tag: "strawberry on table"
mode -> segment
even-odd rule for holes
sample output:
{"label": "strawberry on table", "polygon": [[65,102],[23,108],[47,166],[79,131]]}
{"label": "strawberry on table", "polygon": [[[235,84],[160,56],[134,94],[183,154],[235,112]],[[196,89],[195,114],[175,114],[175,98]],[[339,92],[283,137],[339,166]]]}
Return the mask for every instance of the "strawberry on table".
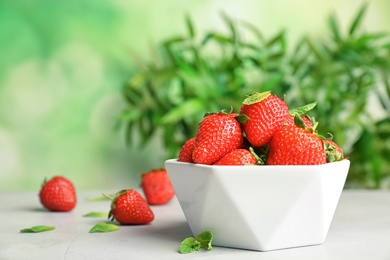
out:
{"label": "strawberry on table", "polygon": [[165,169],[156,169],[143,174],[141,181],[141,186],[143,190],[146,197],[147,202],[152,205],[160,205],[164,204],[168,202],[172,199],[175,194],[175,192],[171,183],[168,175]]}
{"label": "strawberry on table", "polygon": [[206,115],[199,125],[199,127],[195,139],[194,150],[192,156],[194,163],[203,164],[213,164],[223,157],[225,155],[233,150],[241,147],[243,143],[243,136],[240,124],[239,123],[236,118],[237,114],[228,113],[221,111],[222,112]]}
{"label": "strawberry on table", "polygon": [[295,125],[284,125],[276,131],[269,145],[269,151],[267,161],[267,165],[309,165],[326,164],[326,155],[323,142],[317,135],[307,129],[302,128]]}
{"label": "strawberry on table", "polygon": [[51,211],[71,211],[76,205],[77,200],[76,196],[76,192],[74,186],[72,182],[66,178],[61,176],[56,176],[48,181],[45,179],[42,185],[39,195],[40,201],[43,206],[47,209]]}
{"label": "strawberry on table", "polygon": [[239,114],[245,115],[248,119],[242,121],[243,129],[246,135],[247,140],[255,147],[259,147],[267,144],[274,134],[276,130],[280,128],[289,113],[288,107],[284,101],[269,92],[255,93],[249,96],[244,100]]}
{"label": "strawberry on table", "polygon": [[185,142],[181,149],[179,153],[178,160],[182,162],[193,162],[192,155],[194,149],[195,137],[192,137]]}
{"label": "strawberry on table", "polygon": [[134,190],[130,189],[124,190],[118,192],[112,200],[108,218],[113,221],[114,219],[123,225],[135,225],[148,224],[154,220],[154,214],[149,205],[146,201],[141,195],[141,194]]}
{"label": "strawberry on table", "polygon": [[231,152],[227,154],[214,164],[215,165],[256,165],[257,161],[256,157],[248,150],[246,149],[236,149]]}

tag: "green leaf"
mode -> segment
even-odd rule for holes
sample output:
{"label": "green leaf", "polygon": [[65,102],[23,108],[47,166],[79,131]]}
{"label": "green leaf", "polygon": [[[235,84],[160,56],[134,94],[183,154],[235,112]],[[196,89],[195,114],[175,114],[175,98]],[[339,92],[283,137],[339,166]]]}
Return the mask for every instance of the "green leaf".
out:
{"label": "green leaf", "polygon": [[284,40],[285,32],[284,30],[283,30],[276,35],[270,40],[266,43],[266,47],[270,47],[277,43],[282,43],[283,46],[285,39]]}
{"label": "green leaf", "polygon": [[198,233],[197,239],[200,243],[202,248],[206,249],[207,250],[211,250],[212,248],[212,240],[213,236],[211,232],[209,231],[205,231],[199,234]]}
{"label": "green leaf", "polygon": [[208,41],[212,39],[221,44],[230,44],[232,42],[231,39],[221,34],[213,33],[208,33],[204,39],[203,38],[202,45],[205,45]]}
{"label": "green leaf", "polygon": [[305,42],[310,50],[311,50],[312,54],[320,61],[324,60],[324,58],[318,47],[317,47],[309,37],[305,37]]}
{"label": "green leaf", "polygon": [[237,31],[233,22],[226,14],[227,13],[222,12],[222,16],[224,20],[227,24],[230,30],[231,34],[231,41],[233,42],[237,42],[238,38]]}
{"label": "green leaf", "polygon": [[188,32],[191,39],[195,37],[195,33],[194,28],[190,15],[187,14],[185,19],[186,21]]}
{"label": "green leaf", "polygon": [[334,38],[337,41],[335,42],[340,42],[341,40],[340,32],[339,29],[335,14],[333,14],[329,16],[329,21],[328,19],[330,29]]}
{"label": "green leaf", "polygon": [[106,212],[90,212],[88,213],[83,215],[83,217],[108,217],[108,213]]}
{"label": "green leaf", "polygon": [[300,116],[305,114],[314,108],[317,104],[317,102],[312,102],[312,103],[302,106],[289,110],[289,114],[293,116],[296,114],[298,114]]}
{"label": "green leaf", "polygon": [[358,13],[355,18],[350,27],[349,31],[349,35],[353,35],[358,28],[361,23],[363,17],[367,9],[367,4],[368,3],[364,4],[363,5],[358,12]]}
{"label": "green leaf", "polygon": [[242,103],[242,104],[246,105],[250,105],[256,103],[257,103],[265,99],[270,95],[271,95],[271,91],[265,91],[267,92],[255,93],[247,97]]}
{"label": "green leaf", "polygon": [[265,43],[265,39],[261,31],[255,26],[245,21],[241,21],[244,26],[250,31],[254,34],[261,44],[263,44]]}
{"label": "green leaf", "polygon": [[179,250],[180,253],[183,254],[191,253],[199,250],[201,246],[201,243],[193,237],[188,237],[183,240],[180,245]]}
{"label": "green leaf", "polygon": [[174,108],[165,114],[161,119],[161,123],[163,124],[174,123],[186,117],[189,117],[201,112],[204,110],[205,106],[204,102],[200,99],[189,99],[181,104],[175,108]]}
{"label": "green leaf", "polygon": [[89,233],[104,232],[111,232],[119,230],[119,227],[117,225],[109,223],[101,222],[93,226],[89,231]]}
{"label": "green leaf", "polygon": [[26,228],[19,231],[22,233],[37,233],[41,232],[50,231],[55,229],[55,227],[53,226],[37,225],[39,226],[34,226],[30,228]]}
{"label": "green leaf", "polygon": [[87,199],[86,200],[91,202],[96,201],[112,200],[110,198],[114,197],[116,195],[114,194],[110,195],[106,195],[96,196],[87,197]]}

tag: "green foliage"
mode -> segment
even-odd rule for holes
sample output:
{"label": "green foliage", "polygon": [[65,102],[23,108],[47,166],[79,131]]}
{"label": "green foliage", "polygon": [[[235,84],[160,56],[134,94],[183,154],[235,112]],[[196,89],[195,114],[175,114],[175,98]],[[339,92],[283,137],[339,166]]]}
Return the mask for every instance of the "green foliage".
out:
{"label": "green foliage", "polygon": [[[213,112],[232,107],[237,112],[245,95],[255,92],[271,91],[280,97],[284,96],[290,108],[317,101],[317,107],[310,113],[320,122],[318,129],[320,133],[332,132],[335,141],[341,145],[351,160],[351,169],[347,185],[351,187],[361,187],[380,188],[383,180],[389,177],[389,156],[390,84],[388,74],[390,66],[390,42],[388,33],[367,33],[362,28],[362,22],[367,6],[363,5],[345,33],[340,29],[335,15],[331,15],[328,20],[329,34],[314,38],[304,34],[296,44],[289,46],[284,30],[269,38],[265,37],[257,27],[245,22],[235,22],[226,15],[222,15],[228,29],[227,33],[208,32],[203,36],[198,36],[191,19],[186,16],[187,35],[170,38],[159,45],[160,51],[152,62],[141,62],[122,92],[127,102],[127,107],[120,117],[120,122],[126,126],[129,144],[133,142],[131,138],[133,130],[139,131],[143,145],[156,133],[162,135],[167,152],[167,157],[176,157],[181,146],[186,140],[195,135],[198,124],[205,112]],[[249,34],[248,40],[240,36],[244,33]],[[370,109],[371,104],[379,106]]]}

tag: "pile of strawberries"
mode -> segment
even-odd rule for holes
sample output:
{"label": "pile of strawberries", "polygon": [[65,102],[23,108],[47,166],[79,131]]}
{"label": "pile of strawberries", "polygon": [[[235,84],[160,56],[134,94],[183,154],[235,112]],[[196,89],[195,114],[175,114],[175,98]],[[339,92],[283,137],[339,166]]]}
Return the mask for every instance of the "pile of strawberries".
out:
{"label": "pile of strawberries", "polygon": [[[175,193],[167,173],[165,169],[153,169],[141,175],[141,187],[144,195],[133,189],[127,189],[119,191],[111,198],[111,206],[107,215],[110,220],[115,220],[123,225],[137,225],[151,223],[154,219],[154,213],[149,205],[162,205],[167,203],[174,197]],[[72,182],[68,179],[62,176],[55,176],[49,180],[45,180],[39,193],[39,198],[42,205],[49,211],[66,212],[73,210],[77,202],[76,190]]]}
{"label": "pile of strawberries", "polygon": [[308,105],[290,111],[284,100],[269,92],[255,93],[247,97],[243,102],[239,113],[228,113],[224,111],[206,114],[204,118],[199,125],[196,135],[185,142],[179,153],[178,160],[184,162],[212,165],[317,165],[344,159],[342,149],[334,142],[319,135],[316,130],[318,124],[305,114],[316,105]]}

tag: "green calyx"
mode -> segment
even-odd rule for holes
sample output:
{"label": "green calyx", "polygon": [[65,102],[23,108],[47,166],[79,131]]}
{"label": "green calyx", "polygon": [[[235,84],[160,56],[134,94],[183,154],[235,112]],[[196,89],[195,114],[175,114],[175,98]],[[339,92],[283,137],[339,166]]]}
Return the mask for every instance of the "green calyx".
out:
{"label": "green calyx", "polygon": [[343,154],[338,152],[332,145],[326,144],[325,145],[325,149],[327,162],[334,162],[339,161],[343,159]]}
{"label": "green calyx", "polygon": [[251,154],[255,157],[256,161],[256,165],[265,165],[266,157],[267,156],[263,157],[265,156],[259,156],[255,151],[253,147],[249,147],[249,150]]}
{"label": "green calyx", "polygon": [[298,127],[304,129],[309,132],[316,135],[321,139],[325,139],[325,138],[319,135],[316,131],[317,125],[318,127],[318,122],[315,122],[312,127],[307,127],[304,121],[301,116],[297,113],[294,116],[294,124]]}
{"label": "green calyx", "polygon": [[312,110],[317,104],[317,102],[313,102],[306,105],[289,110],[289,114],[292,116],[295,116],[297,114],[300,116],[304,115],[308,112]]}
{"label": "green calyx", "polygon": [[111,221],[115,220],[114,219],[114,215],[113,217],[112,211],[116,208],[115,204],[118,199],[121,195],[123,195],[127,193],[127,190],[122,190],[118,192],[113,196],[115,197],[112,197],[106,194],[101,194],[105,197],[111,200],[111,208],[108,214],[108,219]]}
{"label": "green calyx", "polygon": [[[325,148],[327,162],[333,162],[340,161],[344,159],[344,154],[337,148],[339,147],[334,146],[332,142],[324,142],[324,150]],[[331,137],[325,140],[332,140],[333,137],[334,136],[329,133],[328,133]]]}
{"label": "green calyx", "polygon": [[231,111],[227,112],[226,109],[223,109],[218,112],[207,112],[204,114],[204,118],[211,115],[215,114],[226,115],[233,113],[233,108],[231,105],[230,110]]}
{"label": "green calyx", "polygon": [[247,105],[251,105],[260,102],[265,99],[269,97],[271,95],[271,91],[265,91],[267,92],[263,92],[259,93],[257,92],[250,95],[246,98],[244,100],[242,103],[242,104]]}
{"label": "green calyx", "polygon": [[238,114],[240,115],[235,116],[235,118],[240,124],[244,124],[245,123],[250,119],[247,115],[243,114]]}

